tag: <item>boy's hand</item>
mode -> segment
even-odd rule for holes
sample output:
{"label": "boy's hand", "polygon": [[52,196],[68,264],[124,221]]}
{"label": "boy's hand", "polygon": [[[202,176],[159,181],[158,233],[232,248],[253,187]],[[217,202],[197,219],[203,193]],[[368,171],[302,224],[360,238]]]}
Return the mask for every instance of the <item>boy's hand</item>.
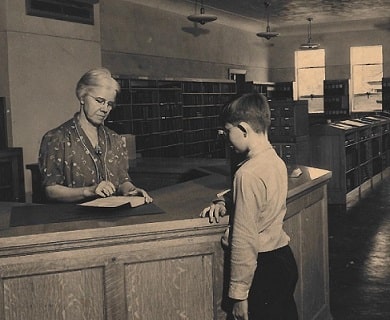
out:
{"label": "boy's hand", "polygon": [[232,313],[235,320],[248,320],[248,301],[246,300],[239,300],[241,301],[237,301],[234,303]]}
{"label": "boy's hand", "polygon": [[203,209],[200,215],[201,217],[205,217],[208,215],[210,224],[211,223],[215,222],[214,221],[218,223],[219,222],[219,218],[224,216],[226,214],[226,210],[225,203],[222,201],[219,202],[210,204],[211,205]]}

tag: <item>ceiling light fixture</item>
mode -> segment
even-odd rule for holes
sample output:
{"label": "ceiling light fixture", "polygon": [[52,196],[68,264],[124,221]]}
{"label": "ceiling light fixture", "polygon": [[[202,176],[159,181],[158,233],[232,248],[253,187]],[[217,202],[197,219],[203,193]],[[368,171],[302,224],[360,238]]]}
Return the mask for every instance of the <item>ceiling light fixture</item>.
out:
{"label": "ceiling light fixture", "polygon": [[271,31],[269,23],[269,9],[270,3],[269,1],[265,1],[264,3],[265,7],[265,10],[267,18],[267,24],[266,31],[264,32],[260,32],[256,34],[259,37],[269,40],[280,35],[280,33],[274,32]]}
{"label": "ceiling light fixture", "polygon": [[[214,15],[210,15],[205,13],[205,9],[203,4],[203,0],[201,0],[200,14],[196,14],[188,16],[188,20],[193,21],[191,22],[199,23],[203,25],[206,23],[211,22],[216,20],[218,18]],[[195,3],[195,11],[197,11],[198,0]]]}
{"label": "ceiling light fixture", "polygon": [[320,45],[319,43],[314,43],[312,42],[311,33],[311,23],[313,20],[313,18],[309,17],[307,19],[308,23],[309,21],[308,28],[308,39],[307,43],[302,44],[300,45],[300,49],[317,49],[321,46]]}

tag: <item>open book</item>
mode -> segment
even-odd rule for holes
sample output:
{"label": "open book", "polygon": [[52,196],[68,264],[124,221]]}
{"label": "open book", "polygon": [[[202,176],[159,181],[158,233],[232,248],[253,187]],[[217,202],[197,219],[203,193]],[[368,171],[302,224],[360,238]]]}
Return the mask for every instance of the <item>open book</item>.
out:
{"label": "open book", "polygon": [[136,207],[145,204],[145,198],[141,196],[109,196],[111,197],[100,198],[90,201],[78,204],[87,207],[100,207],[113,208],[121,206],[128,205],[131,207]]}

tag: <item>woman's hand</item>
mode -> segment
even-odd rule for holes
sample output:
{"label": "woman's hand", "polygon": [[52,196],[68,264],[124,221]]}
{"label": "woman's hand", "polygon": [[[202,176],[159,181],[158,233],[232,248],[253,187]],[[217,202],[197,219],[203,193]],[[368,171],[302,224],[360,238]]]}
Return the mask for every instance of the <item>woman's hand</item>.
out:
{"label": "woman's hand", "polygon": [[204,208],[200,214],[201,217],[205,217],[208,215],[210,224],[211,223],[215,222],[214,221],[218,223],[219,222],[219,218],[224,216],[226,213],[226,209],[225,204],[223,201],[219,201],[215,203],[211,203],[209,207]]}
{"label": "woman's hand", "polygon": [[153,200],[153,198],[143,189],[135,187],[136,188],[130,191],[123,195],[133,196],[140,195],[144,197],[146,203],[151,203]]}
{"label": "woman's hand", "polygon": [[109,181],[101,181],[96,187],[94,193],[101,197],[108,197],[112,195],[116,192],[115,186]]}

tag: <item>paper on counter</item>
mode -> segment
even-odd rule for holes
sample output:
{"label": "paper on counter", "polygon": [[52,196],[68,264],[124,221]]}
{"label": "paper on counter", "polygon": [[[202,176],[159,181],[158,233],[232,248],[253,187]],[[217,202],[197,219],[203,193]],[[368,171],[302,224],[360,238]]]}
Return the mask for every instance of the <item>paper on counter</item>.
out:
{"label": "paper on counter", "polygon": [[79,205],[89,207],[102,207],[113,208],[125,205],[129,204],[128,205],[131,207],[136,207],[145,204],[145,198],[141,196],[109,196],[111,197],[100,198],[90,201],[79,204]]}

